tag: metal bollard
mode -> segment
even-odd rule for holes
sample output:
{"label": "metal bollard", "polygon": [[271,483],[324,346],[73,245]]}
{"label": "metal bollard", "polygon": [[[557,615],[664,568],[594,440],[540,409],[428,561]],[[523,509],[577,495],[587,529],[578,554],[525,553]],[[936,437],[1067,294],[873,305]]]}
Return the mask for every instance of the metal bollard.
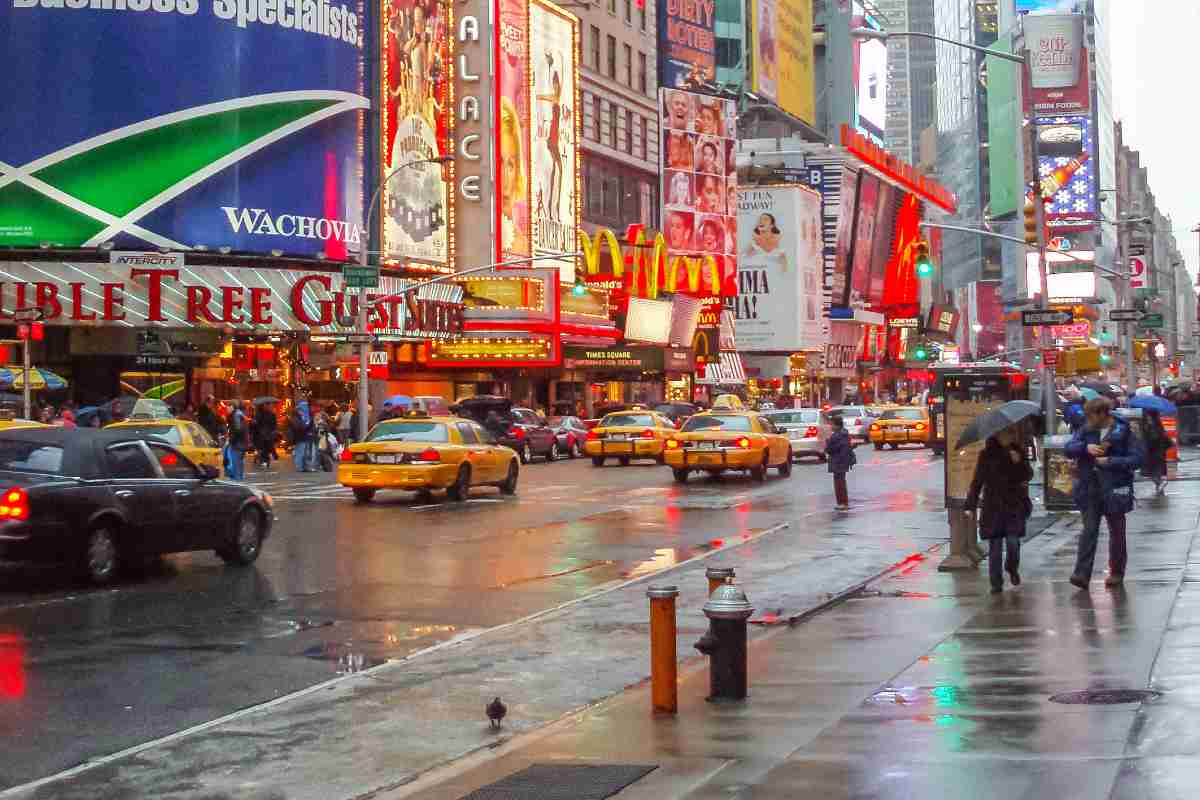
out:
{"label": "metal bollard", "polygon": [[706,569],[706,576],[708,583],[708,592],[710,596],[719,586],[723,585],[736,577],[734,568],[730,567],[710,567]]}
{"label": "metal bollard", "polygon": [[675,714],[678,708],[676,600],[679,593],[677,586],[652,586],[647,589],[647,596],[650,600],[651,670],[652,708],[654,713]]}
{"label": "metal bollard", "polygon": [[710,621],[710,630],[693,646],[710,659],[710,692],[709,701],[744,700],[747,695],[747,623],[754,610],[742,589],[734,583],[726,583],[715,590],[702,609]]}

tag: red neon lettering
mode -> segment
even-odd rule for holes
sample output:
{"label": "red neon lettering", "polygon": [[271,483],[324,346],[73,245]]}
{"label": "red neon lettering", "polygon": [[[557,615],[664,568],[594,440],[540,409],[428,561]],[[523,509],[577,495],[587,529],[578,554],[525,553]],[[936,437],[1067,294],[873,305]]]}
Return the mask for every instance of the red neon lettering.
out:
{"label": "red neon lettering", "polygon": [[56,319],[62,314],[62,306],[58,299],[58,289],[55,284],[46,282],[36,282],[35,289],[36,306],[45,310],[45,319]]}
{"label": "red neon lettering", "polygon": [[272,321],[270,295],[270,289],[265,287],[250,287],[250,301],[251,323],[255,325],[270,325]]}
{"label": "red neon lettering", "polygon": [[187,315],[189,322],[199,322],[218,323],[222,321],[213,315],[209,308],[212,298],[212,292],[208,287],[189,285],[187,289]]}
{"label": "red neon lettering", "polygon": [[223,310],[222,319],[224,322],[235,323],[241,323],[243,319],[240,313],[235,316],[235,312],[240,312],[243,308],[242,287],[227,287],[222,287],[222,306]]}
{"label": "red neon lettering", "polygon": [[148,279],[148,303],[149,307],[146,319],[149,322],[162,322],[167,321],[162,314],[162,280],[164,275],[178,281],[179,275],[178,270],[165,270],[132,268],[131,273],[131,279],[135,280],[144,276]]}
{"label": "red neon lettering", "polygon": [[15,283],[16,293],[16,300],[15,309],[23,309],[27,308],[26,287],[28,286],[24,283]]}
{"label": "red neon lettering", "polygon": [[103,295],[103,311],[101,319],[105,321],[119,321],[127,319],[123,309],[123,298],[121,294],[123,290],[123,283],[101,283]]}
{"label": "red neon lettering", "polygon": [[83,299],[83,291],[85,284],[82,282],[73,282],[69,284],[71,290],[72,308],[71,319],[75,321],[93,321],[97,318],[94,312],[86,312]]}

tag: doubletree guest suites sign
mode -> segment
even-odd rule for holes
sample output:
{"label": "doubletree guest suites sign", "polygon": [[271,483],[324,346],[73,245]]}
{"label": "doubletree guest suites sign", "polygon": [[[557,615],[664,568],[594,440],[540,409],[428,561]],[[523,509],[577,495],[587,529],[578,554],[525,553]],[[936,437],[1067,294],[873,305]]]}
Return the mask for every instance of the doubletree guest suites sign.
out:
{"label": "doubletree guest suites sign", "polygon": [[90,247],[113,241],[118,249],[225,247],[245,252],[315,255],[343,261],[363,240],[362,122],[370,103],[364,90],[364,53],[372,18],[364,0],[8,0],[0,5],[0,52],[5,53],[5,113],[0,116],[0,247]]}

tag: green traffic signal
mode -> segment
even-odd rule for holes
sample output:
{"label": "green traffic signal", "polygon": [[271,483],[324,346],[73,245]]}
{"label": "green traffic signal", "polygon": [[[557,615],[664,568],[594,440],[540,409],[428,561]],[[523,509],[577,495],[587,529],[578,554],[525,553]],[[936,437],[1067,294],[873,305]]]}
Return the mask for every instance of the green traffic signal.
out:
{"label": "green traffic signal", "polygon": [[927,359],[928,355],[927,350],[923,347],[918,347],[914,353],[915,359],[919,361],[923,361]]}
{"label": "green traffic signal", "polygon": [[920,278],[928,278],[932,276],[934,271],[934,265],[930,258],[928,242],[923,241],[919,241],[914,244],[915,250],[915,259],[914,259],[916,275]]}

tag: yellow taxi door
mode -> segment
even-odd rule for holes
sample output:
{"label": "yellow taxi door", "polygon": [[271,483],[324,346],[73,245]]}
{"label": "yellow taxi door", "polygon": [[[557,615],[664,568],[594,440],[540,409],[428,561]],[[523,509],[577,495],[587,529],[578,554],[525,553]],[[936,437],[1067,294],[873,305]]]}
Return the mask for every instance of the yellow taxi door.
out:
{"label": "yellow taxi door", "polygon": [[472,484],[484,483],[496,480],[494,461],[487,446],[479,437],[473,425],[468,422],[458,422],[456,426],[459,439],[466,455],[466,460],[470,464],[472,473]]}
{"label": "yellow taxi door", "polygon": [[768,441],[769,463],[773,465],[783,463],[787,457],[787,449],[788,445],[785,437],[780,436],[778,430],[770,420],[763,417],[759,417],[754,420],[758,430],[765,435]]}
{"label": "yellow taxi door", "polygon": [[191,440],[192,452],[189,456],[198,464],[206,464],[220,470],[222,465],[220,451],[215,442],[207,432],[198,424],[189,422],[183,426],[183,437]]}

